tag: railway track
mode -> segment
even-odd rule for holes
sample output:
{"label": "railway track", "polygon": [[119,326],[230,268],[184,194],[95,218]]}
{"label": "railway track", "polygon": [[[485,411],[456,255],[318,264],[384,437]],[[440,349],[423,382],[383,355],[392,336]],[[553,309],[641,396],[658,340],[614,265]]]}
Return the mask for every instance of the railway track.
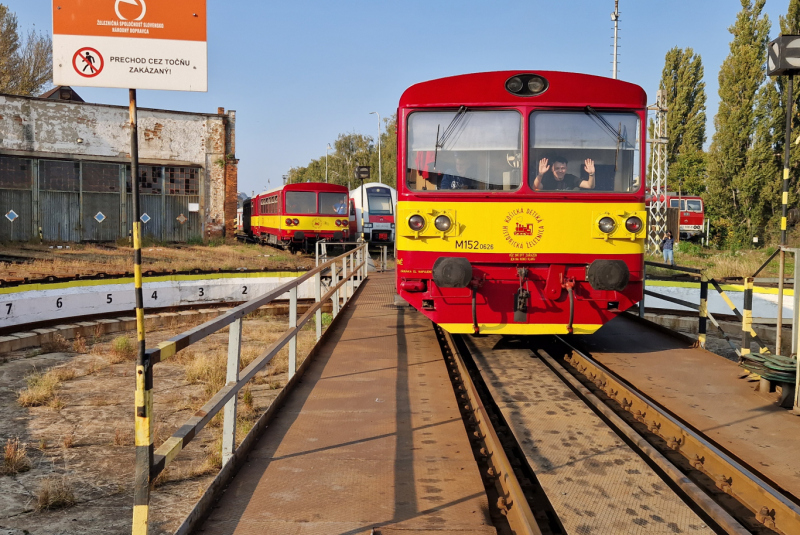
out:
{"label": "railway track", "polygon": [[652,400],[561,337],[454,336],[436,328],[465,420],[495,513],[509,521],[498,529],[500,533],[681,533],[786,534],[800,533],[800,507],[797,499]]}

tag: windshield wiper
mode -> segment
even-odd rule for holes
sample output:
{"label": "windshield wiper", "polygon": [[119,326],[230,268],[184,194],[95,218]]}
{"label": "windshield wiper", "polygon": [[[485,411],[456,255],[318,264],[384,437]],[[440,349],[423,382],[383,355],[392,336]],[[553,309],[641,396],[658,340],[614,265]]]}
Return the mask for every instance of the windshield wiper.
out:
{"label": "windshield wiper", "polygon": [[463,105],[459,107],[459,108],[456,114],[444,131],[441,136],[439,135],[440,129],[440,125],[437,125],[437,130],[434,161],[433,169],[436,169],[436,165],[438,156],[438,150],[443,147],[447,140],[453,133],[464,117],[467,111],[467,107]]}
{"label": "windshield wiper", "polygon": [[625,143],[625,139],[621,134],[622,124],[619,129],[615,129],[603,116],[590,106],[586,105],[585,110],[586,113],[591,115],[600,121],[601,125],[615,138],[617,143],[615,157],[615,172],[617,171],[618,163],[618,158],[621,144]]}

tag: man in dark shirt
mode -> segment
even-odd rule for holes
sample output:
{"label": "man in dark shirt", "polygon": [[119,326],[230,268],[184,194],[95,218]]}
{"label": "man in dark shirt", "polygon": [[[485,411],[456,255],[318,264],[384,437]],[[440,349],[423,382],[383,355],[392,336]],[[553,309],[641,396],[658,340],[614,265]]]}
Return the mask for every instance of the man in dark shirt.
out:
{"label": "man in dark shirt", "polygon": [[468,159],[463,153],[455,153],[455,169],[448,169],[441,178],[439,185],[439,189],[448,190],[475,189],[473,181],[466,176],[475,175],[470,168]]}
{"label": "man in dark shirt", "polygon": [[593,160],[587,158],[584,163],[584,169],[588,175],[588,180],[582,180],[574,175],[566,173],[567,167],[567,160],[560,156],[553,157],[552,170],[548,158],[542,158],[539,162],[538,169],[538,173],[535,178],[533,186],[534,190],[573,190],[577,188],[584,189],[594,189],[595,185],[595,165]]}

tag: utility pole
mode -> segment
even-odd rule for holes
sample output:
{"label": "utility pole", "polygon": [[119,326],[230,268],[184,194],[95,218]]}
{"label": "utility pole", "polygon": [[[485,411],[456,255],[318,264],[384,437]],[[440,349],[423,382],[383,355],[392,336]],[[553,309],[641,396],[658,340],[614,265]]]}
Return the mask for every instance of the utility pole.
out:
{"label": "utility pole", "polygon": [[375,112],[370,112],[370,114],[376,114],[378,119],[378,135],[377,139],[378,145],[378,153],[379,159],[378,161],[379,165],[379,183],[383,184],[382,183],[381,160],[381,132],[380,115],[377,111]]}
{"label": "utility pole", "polygon": [[611,19],[614,23],[613,52],[613,57],[612,78],[617,80],[618,76],[617,74],[618,58],[618,33],[619,11],[618,5],[620,0],[615,0],[615,11],[611,15]]}

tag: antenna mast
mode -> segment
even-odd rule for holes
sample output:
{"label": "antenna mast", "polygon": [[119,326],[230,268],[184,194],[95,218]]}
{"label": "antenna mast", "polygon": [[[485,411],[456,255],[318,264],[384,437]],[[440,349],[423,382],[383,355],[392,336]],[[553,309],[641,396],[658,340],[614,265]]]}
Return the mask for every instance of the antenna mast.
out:
{"label": "antenna mast", "polygon": [[613,80],[618,78],[617,72],[618,60],[618,32],[619,12],[618,5],[620,0],[615,0],[615,11],[611,15],[611,19],[614,23],[613,61],[612,74]]}

